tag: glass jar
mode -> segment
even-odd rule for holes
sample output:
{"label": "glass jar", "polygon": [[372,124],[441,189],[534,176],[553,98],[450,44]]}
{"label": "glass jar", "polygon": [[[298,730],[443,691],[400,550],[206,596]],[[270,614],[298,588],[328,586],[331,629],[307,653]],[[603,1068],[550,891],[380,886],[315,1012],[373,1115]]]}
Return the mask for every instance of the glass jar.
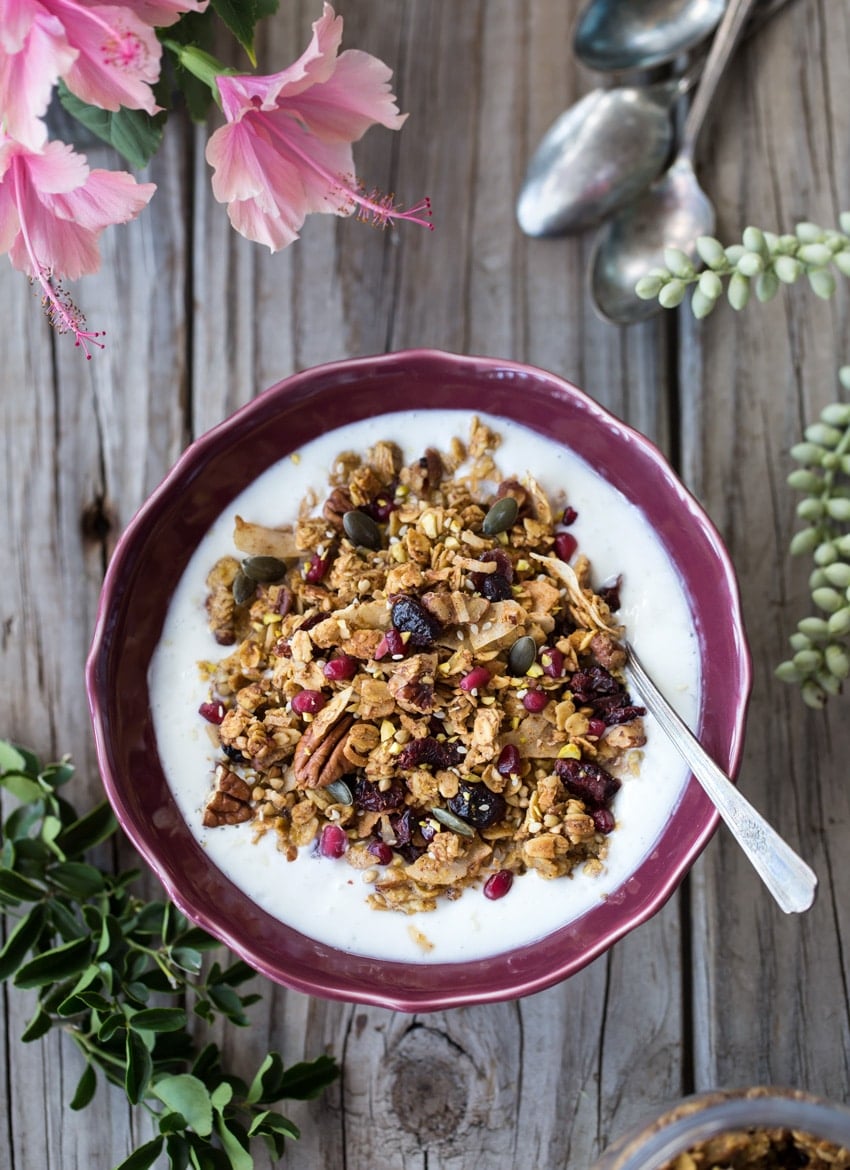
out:
{"label": "glass jar", "polygon": [[[591,1170],[660,1170],[692,1147],[721,1134],[759,1129],[771,1130],[784,1129],[801,1132],[850,1152],[850,1109],[794,1089],[771,1087],[758,1087],[705,1093],[682,1099],[653,1118],[627,1132],[606,1149]],[[849,1152],[841,1164],[849,1165]]]}

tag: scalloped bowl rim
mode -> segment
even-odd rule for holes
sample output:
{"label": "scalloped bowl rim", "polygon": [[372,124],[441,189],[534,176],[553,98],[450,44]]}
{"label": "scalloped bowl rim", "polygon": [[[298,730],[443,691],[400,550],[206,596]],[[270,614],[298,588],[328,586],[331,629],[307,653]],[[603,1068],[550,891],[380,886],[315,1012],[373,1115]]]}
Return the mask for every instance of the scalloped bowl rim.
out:
{"label": "scalloped bowl rim", "polygon": [[[683,568],[682,558],[672,557],[688,587],[691,583],[725,621],[711,630],[712,656],[705,661],[705,614],[693,611],[702,650],[703,687],[699,735],[722,767],[734,777],[740,762],[751,682],[751,666],[734,569],[715,526],[654,444],[564,379],[530,365],[488,357],[464,356],[426,348],[330,362],[294,374],[263,392],[191,444],[133,518],[118,541],[104,579],[86,672],[86,686],[103,784],[119,823],[181,911],[270,979],[304,993],[407,1011],[426,1011],[513,998],[540,991],[572,975],[658,911],[671,896],[718,826],[718,814],[692,776],[655,847],[617,891],[578,919],[531,945],[472,962],[418,965],[353,955],[306,938],[261,910],[208,862],[178,813],[155,754],[144,669],[159,638],[138,639],[125,608],[139,582],[141,553],[165,556],[175,528],[186,522],[185,495],[214,465],[233,476],[239,490],[270,463],[301,446],[312,434],[306,433],[246,477],[233,471],[233,451],[253,437],[272,447],[282,418],[321,434],[326,414],[309,414],[322,398],[346,389],[343,424],[368,414],[371,400],[404,375],[404,394],[414,398],[409,407],[451,406],[507,417],[546,435],[567,425],[593,447],[613,438],[627,464],[639,467],[660,497],[653,505],[624,492],[645,514],[655,506],[662,523],[669,510],[676,516],[671,532],[658,534],[668,550],[687,521],[686,559],[699,560],[699,570]],[[187,516],[198,525],[198,539],[235,492],[204,497]],[[371,414],[404,409],[396,398]],[[701,574],[711,569],[713,593],[705,592]],[[622,471],[595,467],[613,483]],[[486,389],[489,403],[466,403]],[[661,842],[671,847],[662,860],[658,855]],[[593,466],[585,447],[574,449]],[[142,720],[131,706],[146,707]],[[429,401],[416,398],[425,387]],[[728,672],[720,689],[719,670]]]}

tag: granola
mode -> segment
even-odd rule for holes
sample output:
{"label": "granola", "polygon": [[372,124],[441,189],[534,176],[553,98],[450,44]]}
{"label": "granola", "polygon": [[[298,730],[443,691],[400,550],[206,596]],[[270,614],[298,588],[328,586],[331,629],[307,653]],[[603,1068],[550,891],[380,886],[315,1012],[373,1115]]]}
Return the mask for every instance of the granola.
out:
{"label": "granola", "polygon": [[850,1152],[830,1142],[800,1131],[782,1127],[768,1129],[755,1127],[744,1130],[726,1132],[699,1143],[679,1155],[665,1166],[663,1170],[803,1170],[847,1170],[850,1165]]}
{"label": "granola", "polygon": [[590,565],[568,530],[575,513],[553,504],[533,477],[505,479],[494,461],[500,436],[475,418],[466,443],[454,437],[445,453],[432,448],[408,466],[396,444],[380,441],[364,455],[344,451],[336,460],[325,500],[306,498],[294,527],[267,528],[235,517],[235,555],[219,559],[207,576],[209,626],[219,644],[233,647],[223,659],[201,664],[211,692],[201,709],[220,754],[203,820],[210,828],[252,819],[258,833],[274,832],[287,858],[309,845],[362,871],[372,907],[415,913],[482,883],[488,897],[502,897],[514,876],[534,869],[546,878],[600,872],[616,822],[611,806],[622,780],[640,766],[644,709],[633,705],[624,684],[617,586],[593,590]]}

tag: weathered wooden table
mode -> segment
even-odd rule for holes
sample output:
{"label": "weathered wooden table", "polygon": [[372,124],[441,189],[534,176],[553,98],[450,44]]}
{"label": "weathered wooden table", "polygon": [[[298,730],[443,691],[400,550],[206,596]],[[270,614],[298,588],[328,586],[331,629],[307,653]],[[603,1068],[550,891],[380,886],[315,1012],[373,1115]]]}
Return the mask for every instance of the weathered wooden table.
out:
{"label": "weathered wooden table", "polygon": [[[417,1017],[314,1000],[265,984],[252,1029],[223,1037],[230,1061],[246,1070],[271,1043],[290,1061],[328,1049],[340,1059],[344,1076],[321,1101],[291,1109],[305,1134],[285,1155],[291,1169],[580,1168],[634,1119],[689,1090],[730,1084],[784,1083],[842,1099],[850,1097],[848,1018],[850,721],[847,696],[814,714],[772,674],[798,618],[806,612],[806,565],[791,564],[785,553],[795,523],[787,451],[806,421],[838,394],[837,367],[850,358],[850,315],[845,287],[827,303],[798,286],[738,316],[725,306],[700,327],[684,312],[623,331],[597,320],[586,295],[585,270],[593,238],[530,242],[515,226],[514,203],[529,153],[554,117],[599,80],[575,66],[569,48],[579,0],[340,0],[347,46],[369,50],[394,65],[400,105],[411,116],[400,136],[375,128],[355,151],[361,176],[408,201],[431,194],[437,231],[376,232],[353,222],[313,216],[298,244],[274,257],[236,237],[210,193],[202,132],[173,121],[150,174],[160,191],[137,223],[105,234],[103,272],[77,288],[92,326],[108,329],[108,348],[86,364],[65,339],[51,335],[21,277],[0,266],[4,326],[0,343],[5,567],[0,579],[2,734],[50,756],[70,751],[79,769],[73,798],[83,807],[100,795],[83,686],[83,669],[103,570],[118,534],[189,441],[294,369],[342,357],[422,345],[527,360],[568,378],[661,444],[724,534],[739,573],[756,676],[740,787],[819,872],[820,897],[809,914],[789,920],[777,909],[723,828],[666,909],[569,982],[523,1001]],[[797,0],[739,55],[704,143],[702,175],[719,208],[720,234],[731,241],[749,221],[787,231],[801,218],[832,226],[850,201],[850,5],[844,0]],[[59,1040],[20,1044],[25,996],[9,991],[2,1002],[0,1166],[16,1170],[107,1170],[152,1131],[108,1089],[81,1115],[66,1109],[80,1070],[77,1052]],[[279,70],[302,51],[320,4],[283,0],[265,35],[261,65]],[[95,147],[92,163],[115,166],[116,159]]]}

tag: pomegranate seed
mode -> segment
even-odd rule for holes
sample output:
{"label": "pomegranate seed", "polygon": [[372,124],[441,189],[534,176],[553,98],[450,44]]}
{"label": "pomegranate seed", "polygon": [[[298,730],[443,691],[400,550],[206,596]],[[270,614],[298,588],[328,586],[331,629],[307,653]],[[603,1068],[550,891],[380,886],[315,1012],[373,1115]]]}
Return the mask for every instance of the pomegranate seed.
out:
{"label": "pomegranate seed", "polygon": [[560,650],[554,647],[543,647],[540,652],[540,662],[544,672],[548,676],[554,678],[562,677],[564,664],[564,655]]}
{"label": "pomegranate seed", "polygon": [[299,714],[316,714],[323,708],[326,702],[324,694],[320,691],[305,689],[296,694],[291,701],[292,709]]}
{"label": "pomegranate seed", "polygon": [[480,666],[475,668],[461,679],[459,685],[464,691],[471,692],[487,685],[491,679],[491,675],[489,671],[486,667]]}
{"label": "pomegranate seed", "polygon": [[387,865],[392,861],[393,855],[392,847],[380,840],[375,840],[368,845],[367,850],[370,854],[374,856],[378,864],[383,865]]}
{"label": "pomegranate seed", "polygon": [[352,679],[357,673],[359,666],[358,660],[351,655],[342,655],[329,660],[323,668],[323,673],[330,681],[344,681]]}
{"label": "pomegranate seed", "polygon": [[588,721],[588,735],[599,737],[604,733],[606,725],[602,719],[592,718]]}
{"label": "pomegranate seed", "polygon": [[348,841],[346,833],[339,825],[328,824],[323,827],[320,836],[318,850],[321,856],[332,859],[337,859],[343,856],[348,846]]}
{"label": "pomegranate seed", "polygon": [[217,701],[215,702],[205,702],[200,705],[199,709],[199,713],[207,722],[217,725],[221,724],[226,714],[226,710],[222,702]]}
{"label": "pomegranate seed", "polygon": [[548,697],[543,691],[534,689],[529,689],[524,696],[522,702],[526,710],[533,713],[539,713],[545,708],[548,702]]}
{"label": "pomegranate seed", "polygon": [[513,882],[513,874],[508,870],[503,870],[493,873],[487,880],[483,888],[483,892],[486,897],[491,900],[498,900],[505,896],[509,891]]}
{"label": "pomegranate seed", "polygon": [[568,562],[575,552],[578,545],[576,538],[572,534],[565,532],[559,532],[554,539],[554,546],[557,557],[563,561]]}
{"label": "pomegranate seed", "polygon": [[382,638],[375,650],[374,656],[375,660],[380,660],[388,656],[393,657],[404,653],[406,644],[402,636],[401,632],[395,629],[390,629]]}
{"label": "pomegranate seed", "polygon": [[572,506],[567,506],[564,510],[562,522],[565,526],[569,526],[573,524],[579,516],[577,512]]}
{"label": "pomegranate seed", "polygon": [[320,556],[318,553],[314,553],[304,573],[304,579],[306,582],[316,584],[321,582],[329,566],[329,556]]}
{"label": "pomegranate seed", "polygon": [[598,808],[591,811],[591,815],[596,831],[605,834],[611,833],[615,826],[615,818],[609,809],[605,808]]}
{"label": "pomegranate seed", "polygon": [[512,744],[506,744],[502,749],[499,755],[496,765],[497,771],[502,775],[508,775],[517,773],[520,765],[521,758],[518,748]]}

